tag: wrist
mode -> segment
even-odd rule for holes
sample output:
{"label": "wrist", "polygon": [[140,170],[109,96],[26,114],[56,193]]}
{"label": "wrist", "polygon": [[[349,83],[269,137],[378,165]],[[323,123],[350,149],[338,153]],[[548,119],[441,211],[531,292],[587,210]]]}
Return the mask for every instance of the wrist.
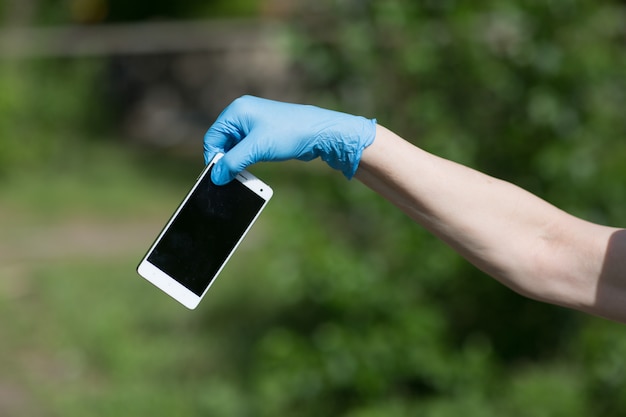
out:
{"label": "wrist", "polygon": [[358,168],[364,150],[374,142],[376,135],[376,128],[377,124],[376,119],[368,119],[364,117],[350,115],[348,119],[341,121],[341,131],[336,132],[327,136],[326,140],[320,141],[321,146],[324,148],[320,154],[322,159],[332,168],[341,171],[347,179],[351,179],[355,174]]}

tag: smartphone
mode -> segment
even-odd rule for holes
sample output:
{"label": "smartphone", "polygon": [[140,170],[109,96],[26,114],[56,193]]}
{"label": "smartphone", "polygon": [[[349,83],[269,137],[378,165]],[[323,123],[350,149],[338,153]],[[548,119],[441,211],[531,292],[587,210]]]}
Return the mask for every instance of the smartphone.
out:
{"label": "smartphone", "polygon": [[156,239],[137,267],[138,274],[188,308],[195,309],[228,261],[272,196],[274,191],[266,184],[245,170],[228,184],[221,186],[214,185],[210,178],[211,169],[223,154],[218,154],[203,170],[196,182]]}

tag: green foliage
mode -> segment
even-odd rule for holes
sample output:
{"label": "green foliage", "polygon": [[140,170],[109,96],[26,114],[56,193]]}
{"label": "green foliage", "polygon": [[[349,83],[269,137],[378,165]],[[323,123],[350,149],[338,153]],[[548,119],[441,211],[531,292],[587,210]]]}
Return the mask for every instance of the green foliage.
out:
{"label": "green foliage", "polygon": [[[18,269],[0,268],[0,313],[13,319],[0,332],[0,365],[28,388],[44,411],[30,415],[133,415],[302,416],[337,415],[363,417],[420,415],[432,417],[465,416],[573,417],[626,415],[626,336],[625,327],[522,298],[483,275],[371,191],[313,163],[260,164],[252,170],[275,188],[275,198],[196,312],[188,313],[135,276],[133,268],[145,247],[116,258],[77,257],[54,262],[23,262]],[[624,7],[619,1],[487,2],[385,0],[328,2],[320,1],[294,21],[296,59],[307,86],[309,102],[370,116],[430,151],[522,185],[559,206],[591,220],[618,225],[626,225],[626,157]],[[195,169],[130,156],[89,141],[106,119],[105,103],[94,101],[93,78],[98,72],[97,63],[3,66],[0,81],[0,171],[17,173],[3,182],[0,247],[21,230],[14,222],[15,214],[41,216],[135,221],[142,216],[157,216],[154,234],[195,175]],[[22,298],[10,298],[8,285],[24,286]],[[39,174],[23,175],[24,167],[44,165]]]}
{"label": "green foliage", "polygon": [[[593,359],[578,366],[579,356],[595,351],[599,358],[614,345],[607,341],[593,347],[578,342],[581,334],[601,324],[572,312],[526,300],[493,282],[368,192],[330,179],[291,179],[309,191],[301,210],[316,217],[315,231],[293,238],[299,224],[311,225],[309,219],[290,221],[289,212],[283,212],[275,235],[287,240],[274,249],[280,259],[268,263],[270,287],[263,290],[286,296],[282,308],[278,297],[269,316],[249,304],[250,317],[261,318],[261,328],[252,328],[249,334],[255,335],[272,322],[268,335],[235,339],[239,345],[250,339],[257,349],[246,350],[246,358],[256,365],[246,369],[260,398],[253,414],[344,415],[496,415],[549,416],[623,413],[624,378],[618,378],[613,386],[587,377]],[[328,2],[330,13],[304,14],[298,24],[298,65],[307,76],[311,102],[373,117],[428,150],[514,182],[587,219],[612,224],[624,224],[626,129],[623,111],[626,106],[623,6],[616,2],[599,5],[590,1],[571,1],[554,8],[550,3],[430,2],[419,5],[412,1]],[[286,280],[292,292],[272,289],[278,280]],[[610,389],[610,399],[598,395]]]}
{"label": "green foliage", "polygon": [[96,131],[103,126],[106,119],[106,111],[100,106],[101,92],[95,86],[95,81],[100,69],[98,62],[83,61],[79,62],[46,62],[21,61],[17,62],[1,62],[0,69],[0,111],[2,115],[0,122],[0,176],[14,170],[30,170],[39,165],[57,166],[66,164],[73,154],[72,150],[81,136]]}
{"label": "green foliage", "polygon": [[[453,1],[424,3],[397,1],[346,2],[331,15],[315,20],[305,19],[301,61],[311,80],[311,86],[325,92],[324,97],[337,106],[375,116],[383,123],[435,153],[475,166],[494,175],[513,181],[583,215],[600,216],[606,222],[621,221],[604,216],[613,204],[603,204],[604,193],[597,185],[597,180],[612,176],[625,173],[614,161],[623,161],[625,129],[623,111],[626,105],[624,72],[626,61],[621,40],[624,35],[624,7],[618,2],[597,3],[589,1],[571,1],[555,6],[539,2],[472,2],[471,6]],[[576,190],[564,193],[564,184],[576,184]],[[607,163],[612,165],[610,174],[604,170]],[[581,191],[587,198],[579,199]]]}

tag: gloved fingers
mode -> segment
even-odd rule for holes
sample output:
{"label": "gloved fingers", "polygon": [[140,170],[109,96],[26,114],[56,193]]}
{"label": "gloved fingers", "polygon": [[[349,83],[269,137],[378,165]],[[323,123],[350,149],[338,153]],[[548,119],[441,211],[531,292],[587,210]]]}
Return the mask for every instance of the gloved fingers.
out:
{"label": "gloved fingers", "polygon": [[217,153],[225,153],[237,143],[243,137],[236,128],[230,127],[222,121],[218,119],[204,135],[203,148],[205,164],[208,164]]}
{"label": "gloved fingers", "polygon": [[263,154],[259,153],[260,146],[258,146],[259,139],[258,134],[253,131],[249,136],[242,140],[225,153],[225,154],[216,164],[213,168],[211,177],[214,183],[218,185],[223,185],[233,180],[239,172],[243,171],[249,166],[255,163],[266,159]]}
{"label": "gloved fingers", "polygon": [[210,162],[216,153],[226,153],[246,136],[250,132],[249,120],[247,120],[246,113],[242,111],[242,106],[240,103],[245,100],[238,99],[225,108],[213,124],[207,131],[204,136],[203,146],[205,163]]}
{"label": "gloved fingers", "polygon": [[205,165],[209,164],[215,156],[219,153],[223,152],[224,151],[220,149],[211,145],[207,145],[206,143],[204,144],[203,153]]}

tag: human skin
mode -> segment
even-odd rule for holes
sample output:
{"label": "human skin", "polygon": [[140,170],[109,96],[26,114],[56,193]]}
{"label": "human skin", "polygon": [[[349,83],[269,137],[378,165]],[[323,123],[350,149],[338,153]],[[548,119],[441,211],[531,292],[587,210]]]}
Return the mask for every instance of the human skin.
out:
{"label": "human skin", "polygon": [[381,125],[377,125],[375,141],[363,152],[355,177],[398,207],[411,218],[445,242],[477,267],[519,293],[528,297],[626,323],[626,230],[595,224],[570,215],[536,196],[514,185],[429,153],[406,141]]}

